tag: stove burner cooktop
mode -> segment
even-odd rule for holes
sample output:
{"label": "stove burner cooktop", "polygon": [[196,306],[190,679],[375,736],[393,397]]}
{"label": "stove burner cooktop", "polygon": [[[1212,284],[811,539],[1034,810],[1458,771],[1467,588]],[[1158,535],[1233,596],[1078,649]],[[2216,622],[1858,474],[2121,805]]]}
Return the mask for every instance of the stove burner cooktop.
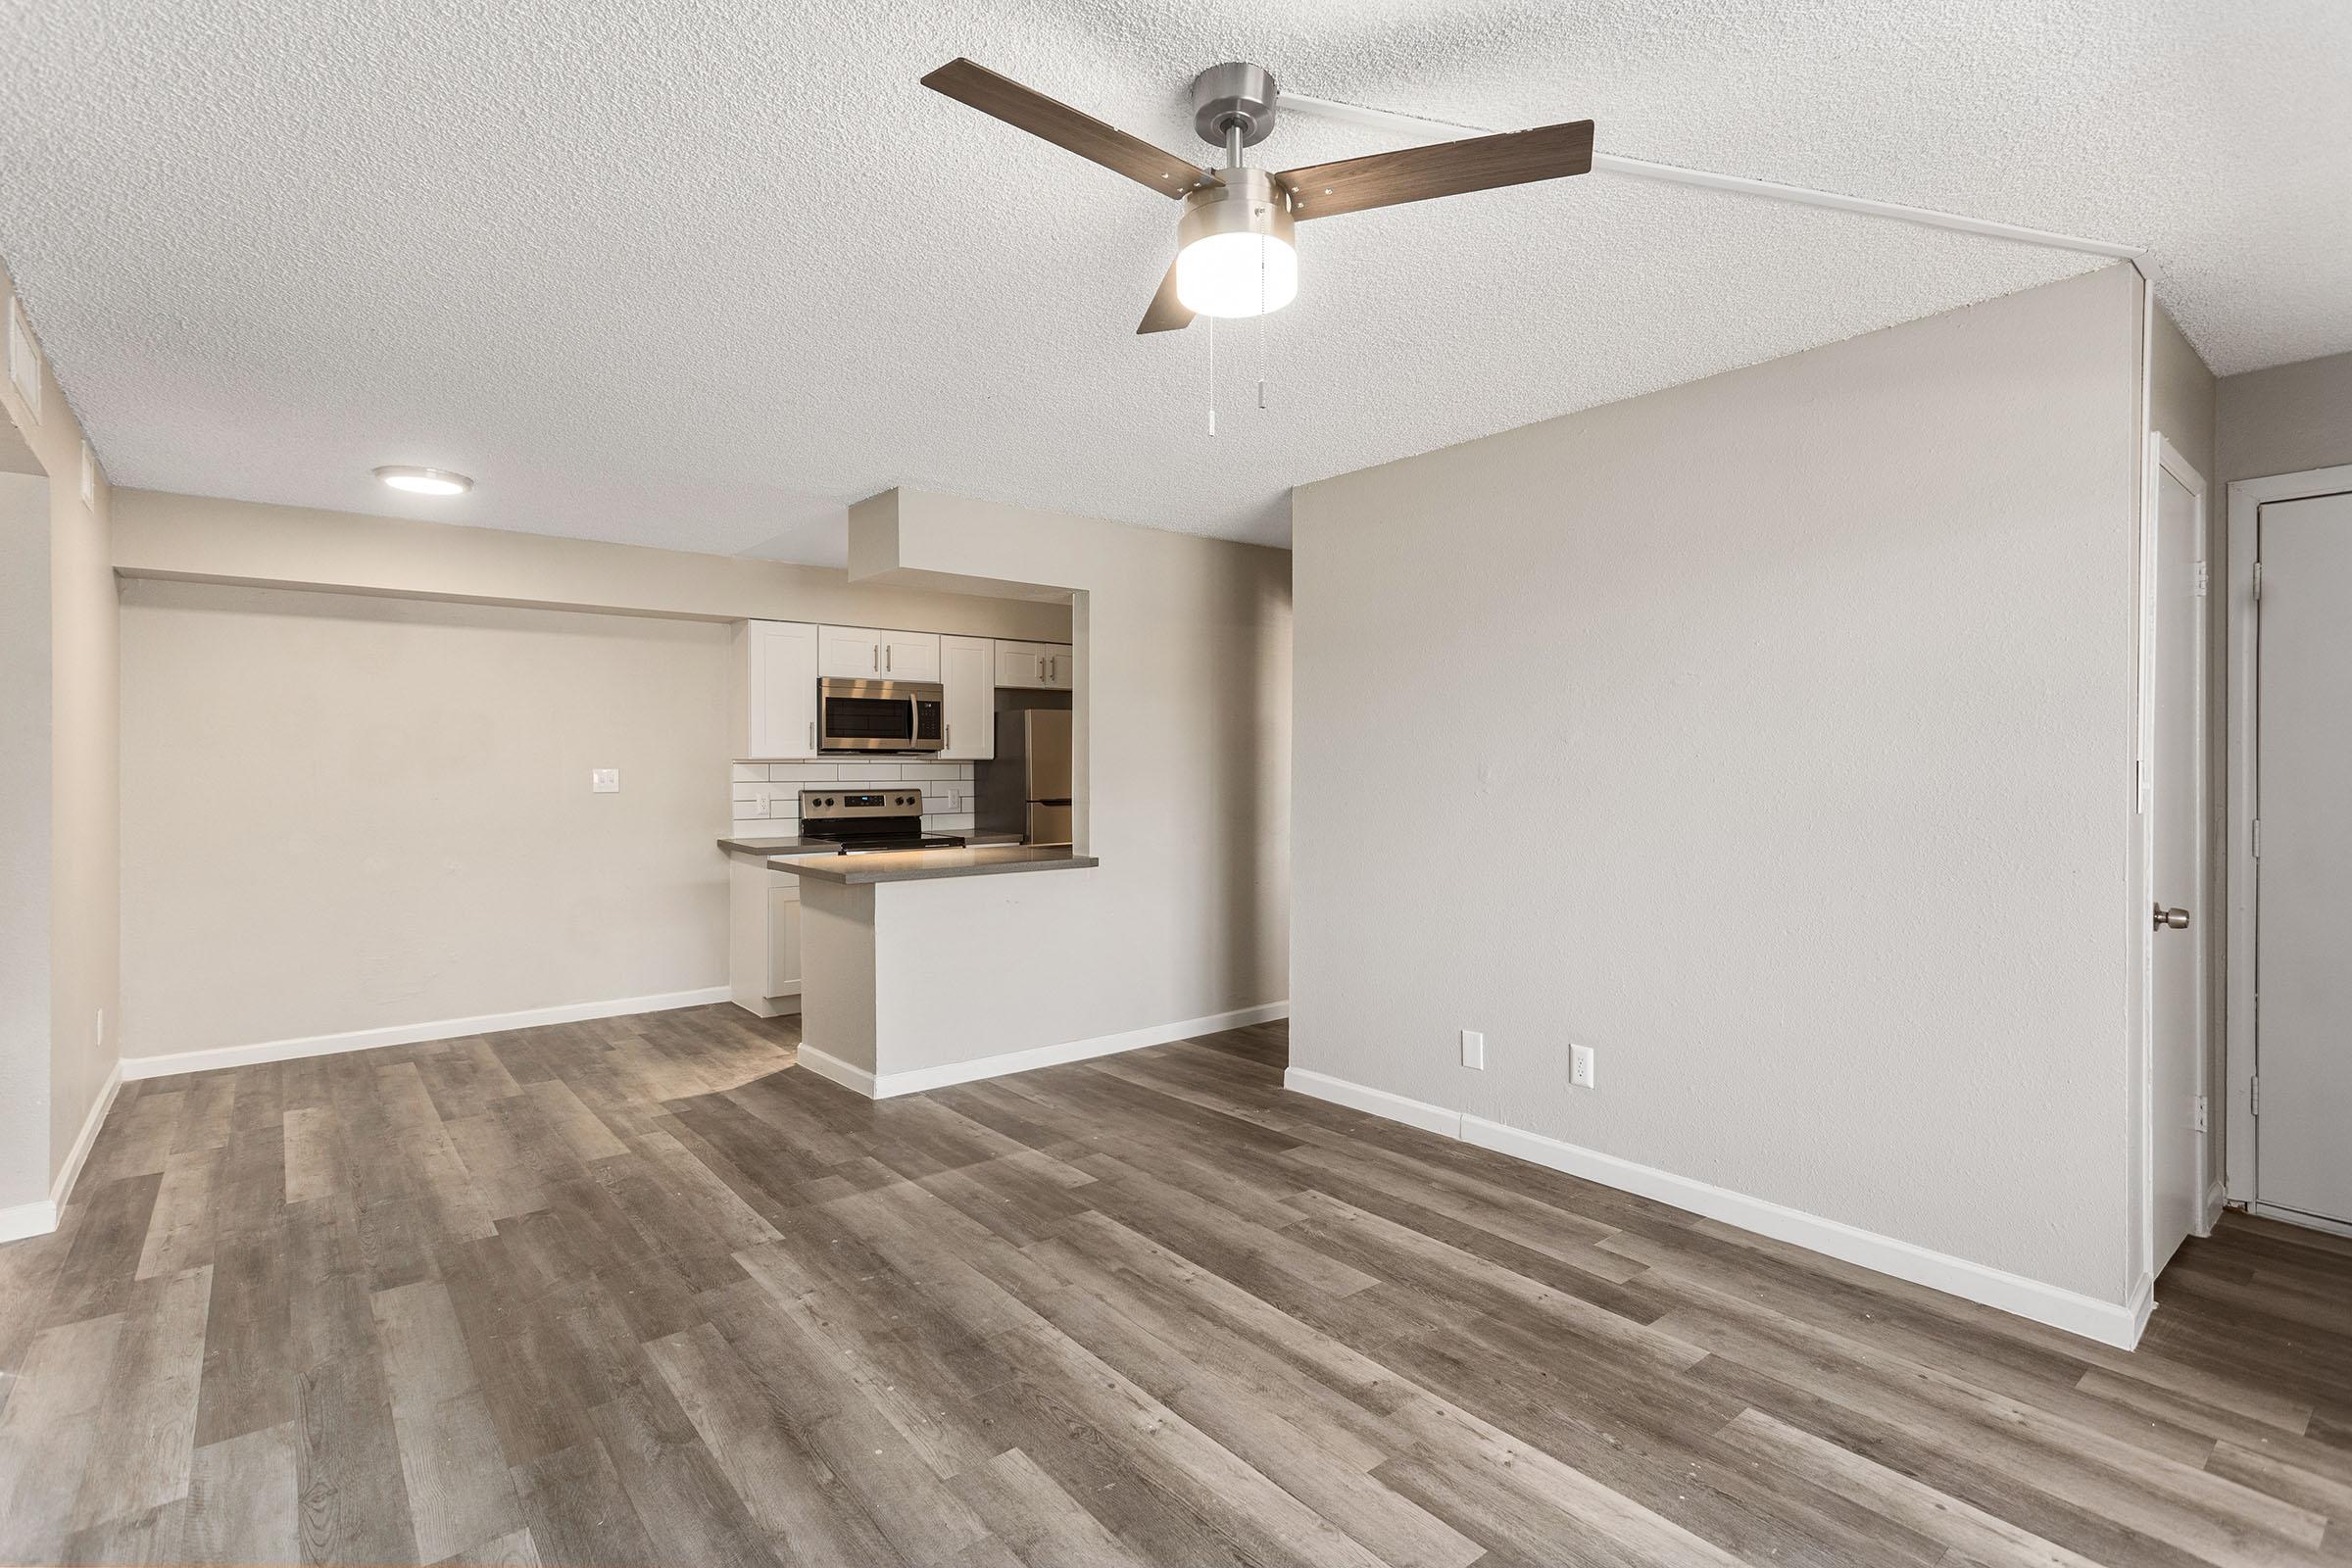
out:
{"label": "stove burner cooktop", "polygon": [[879,786],[830,786],[799,792],[803,832],[808,838],[836,842],[838,854],[964,847],[966,839],[954,835],[925,833],[922,828],[922,798],[918,785]]}

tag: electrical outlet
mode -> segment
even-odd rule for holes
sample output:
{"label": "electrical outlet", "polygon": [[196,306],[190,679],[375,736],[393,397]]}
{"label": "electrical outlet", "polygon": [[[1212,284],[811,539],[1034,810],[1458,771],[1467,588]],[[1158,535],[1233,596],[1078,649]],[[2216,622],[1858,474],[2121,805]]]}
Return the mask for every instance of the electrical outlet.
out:
{"label": "electrical outlet", "polygon": [[620,790],[619,770],[615,768],[598,768],[592,770],[591,781],[591,790],[595,793],[614,793]]}
{"label": "electrical outlet", "polygon": [[1572,1070],[1571,1081],[1573,1086],[1589,1089],[1595,1088],[1595,1053],[1592,1047],[1577,1045],[1572,1047]]}
{"label": "electrical outlet", "polygon": [[1465,1029],[1460,1032],[1460,1044],[1461,1063],[1465,1067],[1484,1071],[1486,1064],[1484,1033]]}

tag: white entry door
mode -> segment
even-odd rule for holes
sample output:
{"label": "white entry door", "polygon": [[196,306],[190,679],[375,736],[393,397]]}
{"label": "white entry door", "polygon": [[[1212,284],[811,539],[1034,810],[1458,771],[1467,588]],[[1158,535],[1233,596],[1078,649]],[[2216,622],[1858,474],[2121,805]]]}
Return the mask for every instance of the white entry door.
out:
{"label": "white entry door", "polygon": [[2204,480],[2161,444],[2153,472],[2156,503],[2153,580],[2150,877],[2154,933],[2150,954],[2150,1070],[2148,1079],[2154,1269],[2160,1270],[2185,1237],[2202,1230],[2205,1187],[2204,1120],[2205,895],[2205,750]]}
{"label": "white entry door", "polygon": [[2352,494],[2265,503],[2259,513],[2257,557],[2260,582],[2256,733],[2256,813],[2259,825],[2256,1001],[2257,1069],[2256,1201],[2263,1206],[2352,1227],[2352,945],[2346,942],[2338,905],[2352,882]]}

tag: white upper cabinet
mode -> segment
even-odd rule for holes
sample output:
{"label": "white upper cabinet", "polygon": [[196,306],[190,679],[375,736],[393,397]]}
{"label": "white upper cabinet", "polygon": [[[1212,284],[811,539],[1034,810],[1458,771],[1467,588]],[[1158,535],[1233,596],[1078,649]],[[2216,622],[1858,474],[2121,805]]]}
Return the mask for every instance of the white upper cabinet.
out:
{"label": "white upper cabinet", "polygon": [[1030,689],[1068,690],[1074,687],[1074,652],[1069,645],[1006,641],[996,642],[996,686]]}
{"label": "white upper cabinet", "polygon": [[818,628],[805,623],[751,621],[741,626],[736,641],[741,698],[734,755],[739,759],[800,759],[816,757],[817,685],[819,654]]}
{"label": "white upper cabinet", "polygon": [[832,626],[819,627],[819,673],[828,677],[937,681],[940,677],[940,640],[937,634]]}
{"label": "white upper cabinet", "polygon": [[882,633],[872,629],[824,626],[818,629],[819,674],[826,677],[858,678],[881,678]]}
{"label": "white upper cabinet", "polygon": [[884,678],[935,682],[941,680],[942,661],[942,640],[940,635],[898,631],[881,632]]}
{"label": "white upper cabinet", "polygon": [[998,644],[989,639],[943,635],[937,638],[940,675],[945,694],[946,748],[937,756],[944,760],[986,760],[994,758],[994,674]]}

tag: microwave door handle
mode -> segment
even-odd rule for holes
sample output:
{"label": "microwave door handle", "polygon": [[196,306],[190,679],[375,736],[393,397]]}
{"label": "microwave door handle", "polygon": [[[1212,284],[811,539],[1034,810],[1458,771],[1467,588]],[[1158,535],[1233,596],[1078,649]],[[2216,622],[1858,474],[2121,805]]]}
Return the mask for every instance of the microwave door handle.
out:
{"label": "microwave door handle", "polygon": [[909,706],[909,722],[908,743],[910,749],[919,746],[922,738],[920,732],[920,699],[911,696],[907,699]]}

